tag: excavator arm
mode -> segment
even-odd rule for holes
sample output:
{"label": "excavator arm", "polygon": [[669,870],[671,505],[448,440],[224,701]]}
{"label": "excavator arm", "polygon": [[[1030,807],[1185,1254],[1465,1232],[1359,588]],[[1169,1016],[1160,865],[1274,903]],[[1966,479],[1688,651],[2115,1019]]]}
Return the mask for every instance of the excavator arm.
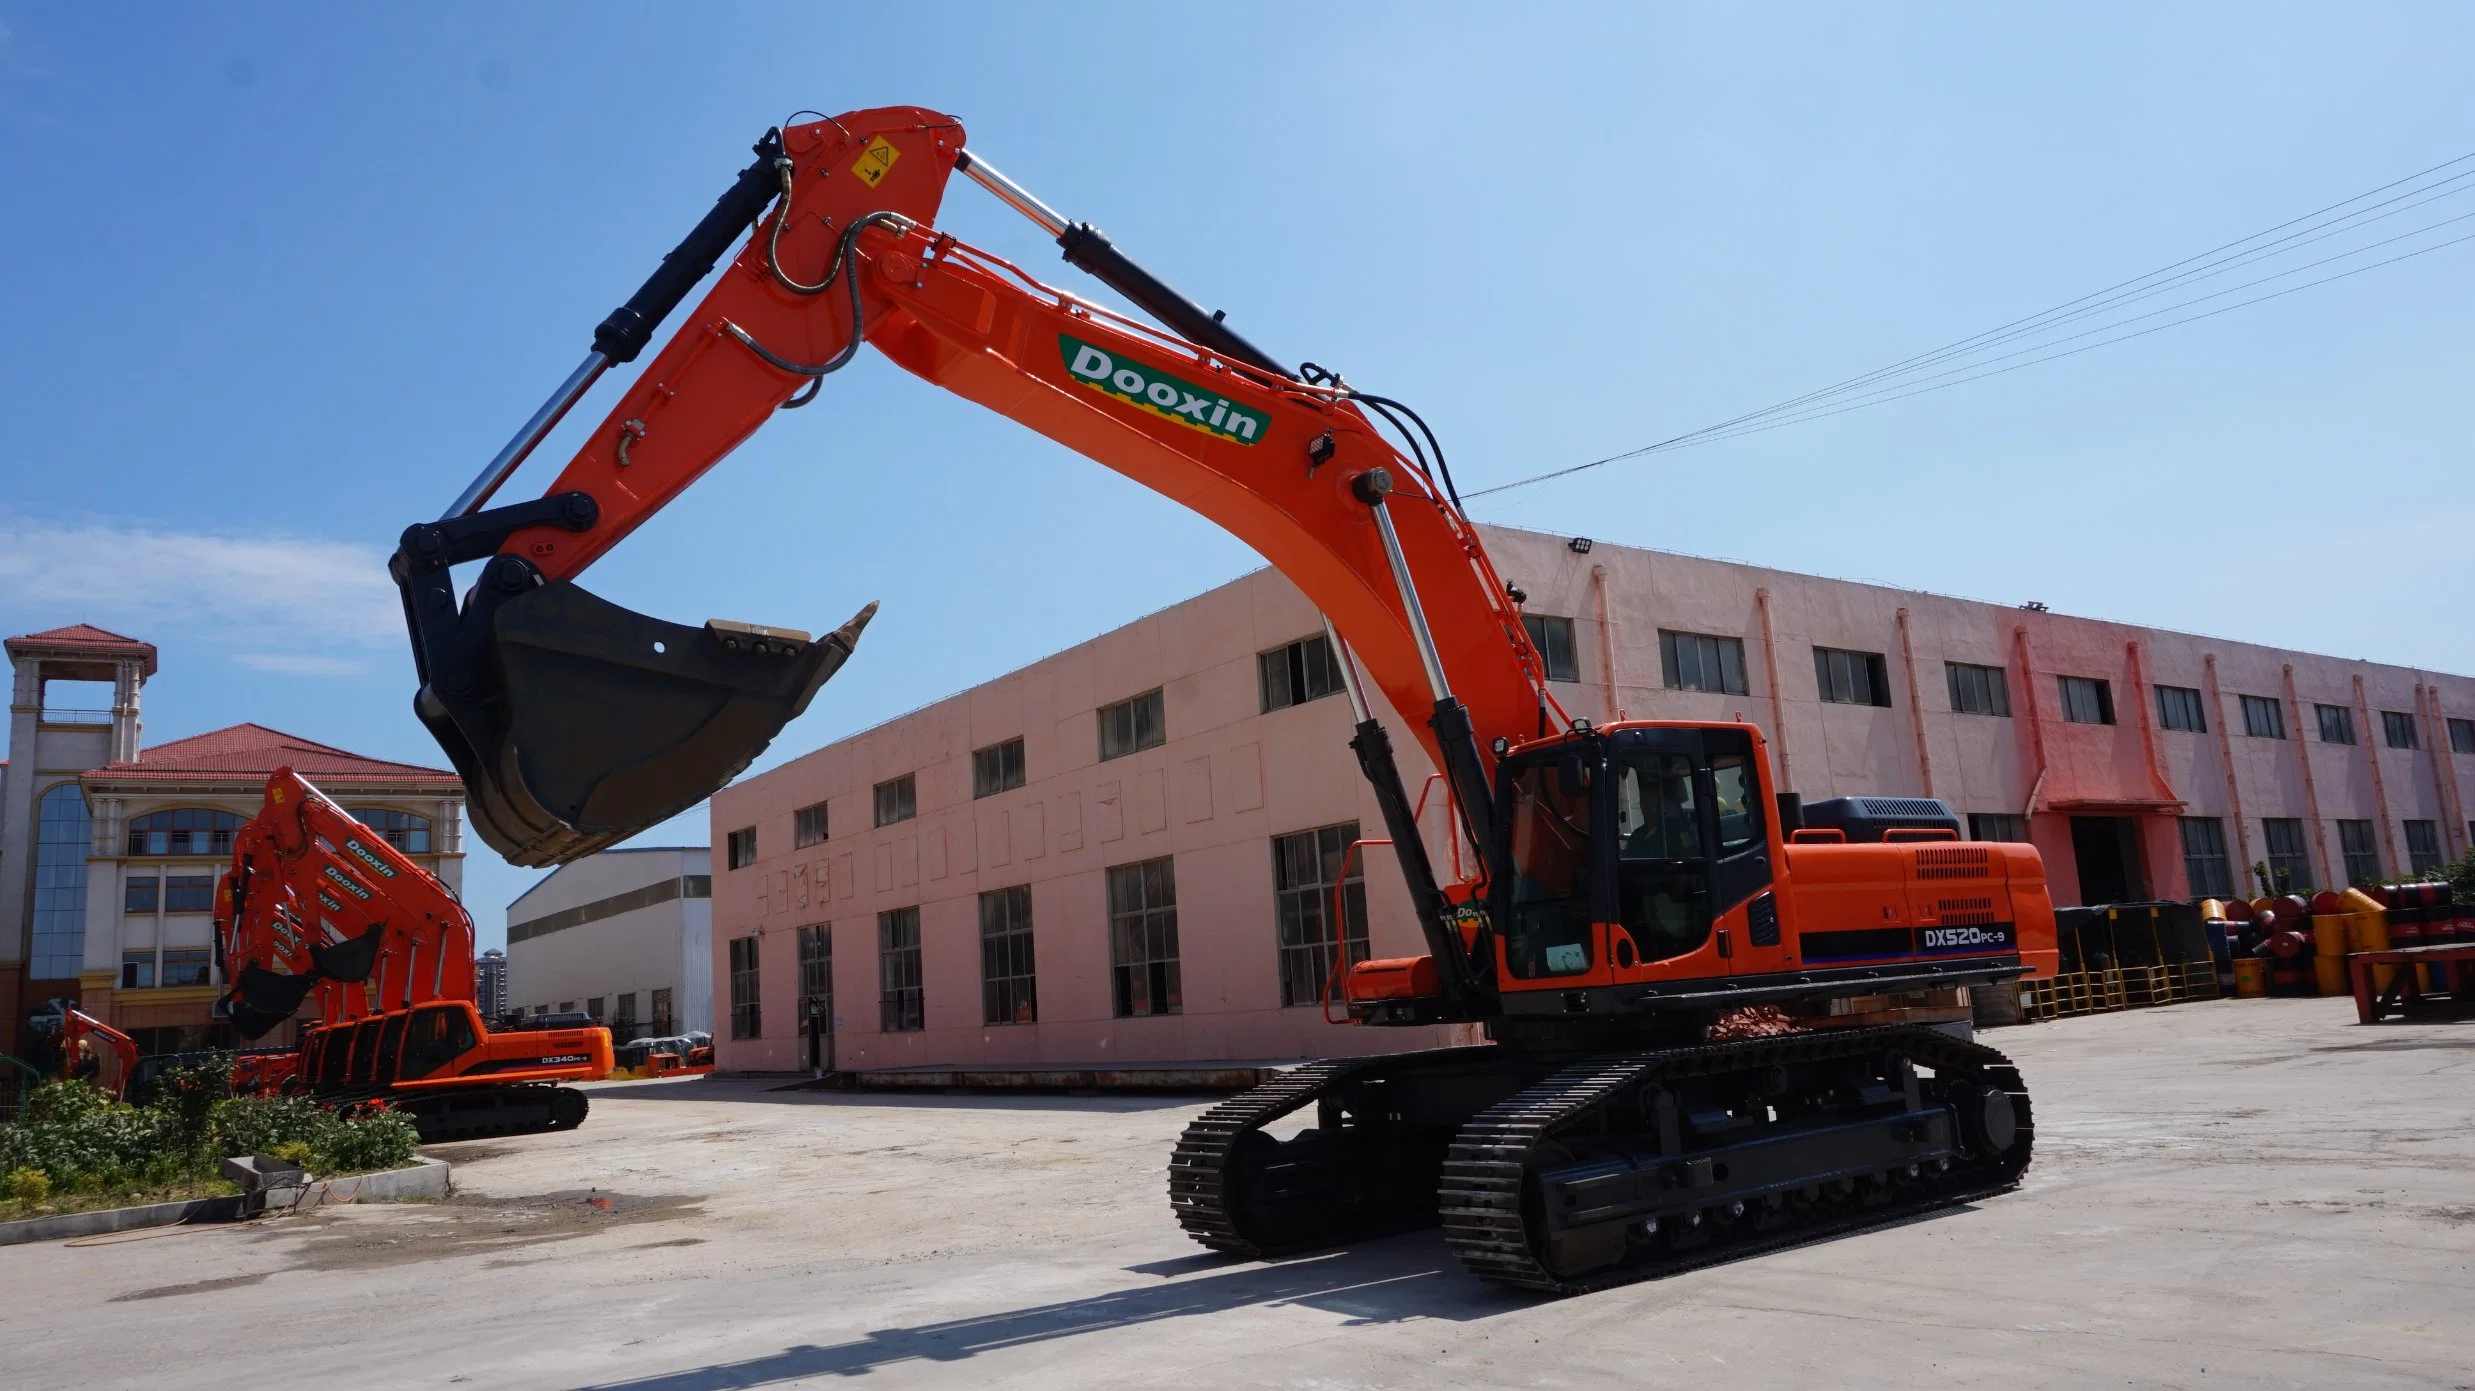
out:
{"label": "excavator arm", "polygon": [[248,1040],[261,1037],[295,1014],[304,1000],[317,995],[319,1022],[330,1026],[435,1000],[468,1001],[474,998],[474,941],[470,917],[444,885],[286,766],[269,776],[261,812],[235,833],[233,862],[216,895],[215,933],[229,987],[224,1002],[236,1031]]}
{"label": "excavator arm", "polygon": [[[640,294],[601,327],[595,350],[440,521],[409,528],[394,563],[425,682],[415,704],[465,778],[481,837],[518,864],[564,863],[693,805],[745,767],[847,657],[874,605],[819,641],[797,630],[716,621],[697,628],[649,620],[586,594],[573,578],[781,410],[806,405],[865,342],[919,376],[1016,421],[1223,525],[1299,586],[1332,625],[1361,721],[1358,748],[1404,854],[1418,837],[1357,667],[1396,710],[1426,718],[1412,733],[1451,783],[1459,815],[1481,845],[1491,808],[1486,748],[1562,727],[1514,603],[1452,496],[1440,449],[1408,433],[1403,408],[1311,367],[1292,372],[1129,259],[1089,224],[1071,223],[966,150],[959,122],[920,108],[881,108],[770,132],[724,198]],[[612,360],[624,360],[744,226],[739,252],[537,501],[484,510],[491,493]],[[948,182],[959,171],[1055,235],[1066,257],[1153,314],[1165,329],[1117,314],[960,241],[935,225]],[[452,564],[488,559],[460,603],[446,578]],[[1442,917],[1429,869],[1409,866],[1414,887]],[[1378,429],[1376,413],[1402,431],[1405,451]]]}

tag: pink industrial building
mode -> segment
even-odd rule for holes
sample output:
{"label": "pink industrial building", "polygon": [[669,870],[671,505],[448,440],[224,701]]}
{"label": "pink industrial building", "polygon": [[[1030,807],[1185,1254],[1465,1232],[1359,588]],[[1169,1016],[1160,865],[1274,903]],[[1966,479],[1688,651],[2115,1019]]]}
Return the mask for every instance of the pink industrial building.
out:
{"label": "pink industrial building", "polygon": [[[1051,1065],[1294,1058],[1421,1046],[1440,1032],[1327,1026],[1317,1001],[1333,964],[1327,906],[1349,841],[1382,833],[1379,813],[1346,747],[1351,726],[1312,607],[1279,575],[1263,570],[728,788],[712,800],[717,1061],[726,1070],[787,1071],[807,1065],[806,1002],[827,999],[836,1066]],[[2233,892],[2259,862],[2307,887],[2401,874],[2465,854],[2470,834],[2466,770],[2475,769],[2475,680],[1509,529],[1484,527],[1498,570],[1528,593],[1526,611],[1567,710],[1578,716],[1752,720],[1769,734],[1782,786],[1812,800],[1851,793],[1931,794],[1965,815],[1976,838],[2031,840],[2042,850],[2058,904]],[[1387,850],[1367,848],[1350,870],[1352,952],[1408,956],[1423,948]],[[1385,710],[1412,783],[1427,773],[1400,717]],[[1425,819],[1440,865],[1450,853],[1438,794]]]}

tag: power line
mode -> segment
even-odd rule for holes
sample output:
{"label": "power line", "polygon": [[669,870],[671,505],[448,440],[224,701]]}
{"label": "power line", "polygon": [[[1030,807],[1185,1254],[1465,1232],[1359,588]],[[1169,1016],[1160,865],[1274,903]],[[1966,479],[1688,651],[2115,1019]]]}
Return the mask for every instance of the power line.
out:
{"label": "power line", "polygon": [[[2475,168],[2424,183],[2431,176],[2475,160],[2471,152],[2255,233],[1978,334],[1730,419],[1599,459],[1470,492],[1472,499],[1539,484],[1630,459],[1724,440],[1899,400],[2070,356],[2238,309],[2425,254],[2470,239],[2463,236],[2312,281],[2059,352],[2043,351],[2343,260],[2474,217],[2474,213],[2447,218],[2222,290],[2055,338],[2054,330],[2348,233],[2475,188]],[[2010,353],[1987,357],[1991,349],[2036,339]],[[2355,206],[2411,184],[2407,191],[2367,206]],[[2045,354],[2001,367],[1991,365],[2038,352]],[[1925,370],[1955,362],[1959,365],[1928,374]]]}

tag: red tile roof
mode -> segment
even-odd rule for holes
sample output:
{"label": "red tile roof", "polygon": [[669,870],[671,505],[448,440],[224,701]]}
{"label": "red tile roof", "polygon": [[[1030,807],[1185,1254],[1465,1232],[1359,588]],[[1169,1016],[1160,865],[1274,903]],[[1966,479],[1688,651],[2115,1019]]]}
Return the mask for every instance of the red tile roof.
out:
{"label": "red tile roof", "polygon": [[150,677],[155,672],[157,649],[151,644],[87,624],[80,623],[8,638],[4,646],[14,655],[21,646],[49,648],[81,649],[101,653],[143,654],[147,673]]}
{"label": "red tile roof", "polygon": [[150,646],[140,640],[111,632],[92,625],[80,623],[11,638],[9,642],[39,642],[62,645]]}
{"label": "red tile roof", "polygon": [[417,765],[368,758],[252,723],[245,723],[148,748],[134,762],[118,762],[86,773],[88,780],[125,781],[232,779],[265,775],[286,764],[313,781],[328,779],[436,783],[443,790],[460,784],[455,773]]}

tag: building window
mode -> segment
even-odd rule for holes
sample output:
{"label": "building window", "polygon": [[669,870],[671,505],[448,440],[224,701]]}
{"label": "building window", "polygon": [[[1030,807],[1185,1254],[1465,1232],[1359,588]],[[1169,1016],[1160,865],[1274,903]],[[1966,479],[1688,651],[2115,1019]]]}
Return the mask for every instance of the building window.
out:
{"label": "building window", "polygon": [[[761,1021],[759,955],[760,938],[748,936],[728,940],[728,969],[732,1038],[751,1039],[761,1037]],[[563,1004],[562,1011],[570,1006]]]}
{"label": "building window", "polygon": [[2199,689],[2160,685],[2156,687],[2161,726],[2169,730],[2202,733],[2208,731]]}
{"label": "building window", "polygon": [[1340,692],[1343,688],[1341,673],[1332,645],[1324,635],[1316,634],[1258,655],[1261,710],[1266,714]]}
{"label": "building window", "polygon": [[124,882],[124,912],[134,914],[152,914],[158,910],[160,881],[156,876],[132,876]]}
{"label": "building window", "polygon": [[607,1018],[607,1003],[605,997],[589,997],[585,1003],[585,1013],[596,1023],[603,1023]]}
{"label": "building window", "polygon": [[1107,869],[1107,883],[1114,1014],[1118,1017],[1175,1014],[1182,1011],[1175,886],[1172,858],[1162,858]]}
{"label": "building window", "polygon": [[2263,821],[2266,860],[2276,892],[2312,892],[2316,887],[2316,879],[2305,843],[2303,824],[2299,818],[2268,818]]}
{"label": "building window", "polygon": [[170,875],[164,879],[163,911],[167,913],[203,913],[212,911],[216,877],[209,875]]}
{"label": "building window", "polygon": [[2376,845],[2374,824],[2369,820],[2340,819],[2336,822],[2347,881],[2351,887],[2378,884],[2383,876],[2383,869]]}
{"label": "building window", "polygon": [[1578,682],[1578,675],[1574,624],[1571,618],[1524,614],[1522,622],[1532,644],[1539,654],[1549,681]]}
{"label": "building window", "polygon": [[1156,689],[1097,710],[1099,760],[1106,761],[1165,743],[1165,707],[1162,690]]}
{"label": "building window", "polygon": [[881,827],[913,819],[917,813],[916,775],[907,774],[901,777],[875,785],[873,792],[874,824]]}
{"label": "building window", "polygon": [[1663,683],[1669,689],[1740,695],[1748,694],[1741,639],[1660,630],[1659,635]]}
{"label": "building window", "polygon": [[352,808],[350,814],[400,852],[408,854],[429,854],[432,849],[432,822],[430,818],[412,813],[386,808]]}
{"label": "building window", "polygon": [[2403,822],[2408,851],[2410,872],[2419,877],[2442,868],[2444,862],[2436,821],[2411,819]]}
{"label": "building window", "polygon": [[2026,818],[2021,815],[2005,813],[1971,813],[1968,818],[1970,839],[1978,841],[2011,842],[2025,843],[2030,840]]}
{"label": "building window", "polygon": [[2246,733],[2249,737],[2279,739],[2285,738],[2282,704],[2276,698],[2244,695],[2240,697]]}
{"label": "building window", "polygon": [[59,979],[77,976],[82,968],[85,914],[86,858],[92,849],[90,816],[81,790],[76,783],[60,783],[47,790],[39,801],[29,978]]}
{"label": "building window", "polygon": [[636,1009],[638,992],[632,990],[613,997],[613,1011],[612,1020],[615,1027],[632,1030],[637,1021]]}
{"label": "building window", "polygon": [[2446,723],[2452,752],[2462,754],[2475,754],[2475,719],[2447,718]]}
{"label": "building window", "polygon": [[1946,666],[1949,680],[1951,707],[1955,713],[2010,717],[2011,710],[2008,698],[2006,673],[2001,667],[1949,662]]}
{"label": "building window", "polygon": [[207,985],[211,983],[211,950],[207,948],[183,948],[162,951],[158,982],[164,988]]}
{"label": "building window", "polygon": [[924,1030],[924,997],[919,910],[916,906],[879,913],[881,1030],[888,1033]]}
{"label": "building window", "polygon": [[973,751],[973,796],[982,798],[1024,786],[1026,781],[1024,742],[1020,737]]}
{"label": "building window", "polygon": [[793,818],[794,848],[804,848],[825,842],[829,837],[828,802],[820,802],[796,809]]}
{"label": "building window", "polygon": [[179,808],[153,812],[135,818],[129,823],[125,853],[130,855],[167,856],[219,856],[231,853],[234,835],[242,819],[232,812],[205,808]]}
{"label": "building window", "polygon": [[2420,747],[2415,718],[2408,712],[2382,711],[2384,739],[2387,746],[2394,749],[2416,749]]}
{"label": "building window", "polygon": [[[657,1035],[667,1035],[673,1031],[675,1023],[673,1008],[673,993],[671,988],[657,988],[650,991],[651,1025]],[[537,1006],[535,1013],[541,1012]]]}
{"label": "building window", "polygon": [[1336,963],[1332,911],[1335,885],[1341,885],[1346,963],[1353,965],[1368,958],[1368,913],[1362,863],[1352,864],[1345,885],[1340,875],[1348,847],[1360,837],[1359,823],[1351,822],[1275,837],[1272,841],[1280,996],[1283,1007],[1323,1004],[1332,989]]}
{"label": "building window", "polygon": [[1879,654],[1815,647],[1814,652],[1819,698],[1826,702],[1889,707],[1891,703],[1885,658]]}
{"label": "building window", "polygon": [[2109,725],[2115,724],[2115,715],[2108,680],[2062,675],[2059,680],[2063,718],[2068,722]]}
{"label": "building window", "polygon": [[1037,1022],[1036,985],[1031,892],[1028,885],[1018,885],[979,894],[979,907],[984,1023],[992,1025]]}
{"label": "building window", "polygon": [[119,990],[140,990],[153,988],[155,963],[153,950],[123,951]]}
{"label": "building window", "polygon": [[2341,705],[2320,704],[2315,706],[2321,740],[2328,743],[2353,745],[2356,741],[2351,709]]}
{"label": "building window", "polygon": [[729,832],[726,841],[726,863],[728,869],[735,870],[753,865],[757,858],[756,830],[753,826]]}
{"label": "building window", "polygon": [[2234,894],[2234,882],[2227,850],[2223,822],[2219,818],[2185,817],[2179,822],[2189,890],[2192,896],[2226,898]]}

